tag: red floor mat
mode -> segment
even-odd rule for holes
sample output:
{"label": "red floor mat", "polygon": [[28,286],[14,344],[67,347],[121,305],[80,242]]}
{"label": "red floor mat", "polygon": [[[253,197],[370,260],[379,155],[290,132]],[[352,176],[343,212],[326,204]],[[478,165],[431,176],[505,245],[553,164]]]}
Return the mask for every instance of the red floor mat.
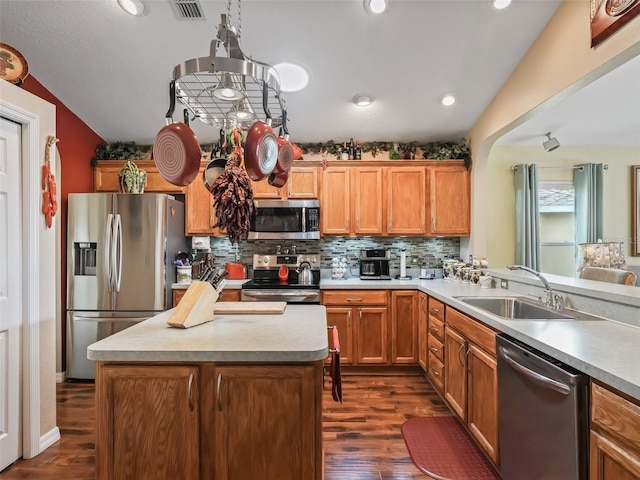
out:
{"label": "red floor mat", "polygon": [[499,480],[500,478],[458,421],[453,416],[442,416],[438,417],[415,417],[405,422],[401,427],[401,431],[413,463],[424,473],[438,480]]}

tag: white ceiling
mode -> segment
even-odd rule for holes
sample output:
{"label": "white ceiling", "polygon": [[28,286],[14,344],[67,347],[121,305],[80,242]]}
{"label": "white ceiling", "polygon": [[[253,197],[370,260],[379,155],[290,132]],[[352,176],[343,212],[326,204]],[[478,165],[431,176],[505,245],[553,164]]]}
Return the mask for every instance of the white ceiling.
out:
{"label": "white ceiling", "polygon": [[[561,0],[516,0],[507,10],[495,11],[488,0],[392,0],[388,12],[376,16],[366,13],[361,0],[242,0],[241,46],[245,54],[272,65],[285,60],[303,65],[311,75],[309,85],[300,92],[285,93],[291,138],[295,142],[344,141],[351,137],[365,141],[411,141],[456,140],[466,135],[559,6]],[[168,109],[168,87],[174,66],[188,59],[208,55],[210,41],[215,38],[221,14],[227,11],[226,1],[200,0],[206,20],[191,21],[177,20],[169,0],[142,0],[147,10],[141,18],[123,13],[115,0],[0,0],[0,40],[18,49],[27,58],[32,75],[108,142],[133,141],[145,145],[152,144]],[[562,117],[532,120],[532,130],[522,126],[507,139],[511,143],[538,140],[550,129],[564,145],[570,140],[569,125],[583,127],[595,125],[582,113],[579,122],[564,117],[591,100],[583,100],[565,110]],[[217,141],[217,129],[195,121],[192,125],[201,143]],[[458,104],[447,109],[437,103],[438,96],[450,90],[458,94]],[[350,100],[361,91],[376,98],[369,108],[356,107]],[[237,0],[232,0],[232,24],[237,26]],[[639,105],[626,102],[625,112]],[[617,90],[607,89],[609,98]]]}

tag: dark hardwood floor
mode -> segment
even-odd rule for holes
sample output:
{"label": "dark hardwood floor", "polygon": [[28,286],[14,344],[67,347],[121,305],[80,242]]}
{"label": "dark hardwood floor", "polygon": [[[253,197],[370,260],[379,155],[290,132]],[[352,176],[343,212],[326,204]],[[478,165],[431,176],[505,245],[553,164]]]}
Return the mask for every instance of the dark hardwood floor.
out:
{"label": "dark hardwood floor", "polygon": [[[427,479],[413,464],[408,455],[400,430],[402,423],[413,416],[451,415],[448,409],[424,377],[416,375],[361,375],[343,374],[343,404],[333,402],[328,382],[323,403],[323,420],[326,480],[394,480]],[[61,440],[33,459],[18,461],[0,474],[2,480],[28,479],[33,480],[93,480],[95,475],[94,460],[94,437],[95,413],[93,384],[79,383],[57,384],[57,411]]]}

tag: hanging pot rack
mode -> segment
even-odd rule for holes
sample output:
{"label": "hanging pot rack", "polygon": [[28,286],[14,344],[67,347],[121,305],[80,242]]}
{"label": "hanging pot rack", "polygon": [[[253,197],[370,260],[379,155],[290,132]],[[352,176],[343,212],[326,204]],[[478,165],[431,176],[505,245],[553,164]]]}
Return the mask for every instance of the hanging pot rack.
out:
{"label": "hanging pot rack", "polygon": [[[279,127],[282,123],[283,113],[286,109],[285,102],[281,95],[280,80],[275,69],[268,64],[251,59],[242,52],[239,41],[239,35],[229,22],[226,14],[221,14],[221,22],[218,27],[217,38],[211,41],[209,56],[190,59],[183,62],[174,67],[173,76],[176,89],[176,97],[191,113],[192,117],[217,128],[228,129],[237,125],[243,128],[249,128],[256,118],[245,121],[228,118],[227,114],[243,102],[243,108],[247,108],[260,117],[264,109],[264,97],[266,92],[266,106],[272,119],[272,127]],[[229,73],[236,87],[242,90],[244,95],[241,100],[234,102],[218,99],[212,93]],[[228,56],[221,55],[222,46]]]}

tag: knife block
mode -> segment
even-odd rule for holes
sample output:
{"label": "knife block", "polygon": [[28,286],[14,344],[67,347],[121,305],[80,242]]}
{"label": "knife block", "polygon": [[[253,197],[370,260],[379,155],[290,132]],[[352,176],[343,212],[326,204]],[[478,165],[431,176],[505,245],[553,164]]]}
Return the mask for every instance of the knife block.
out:
{"label": "knife block", "polygon": [[193,281],[187,289],[179,304],[174,308],[171,316],[167,322],[170,326],[183,329],[211,321],[213,320],[214,305],[218,299],[219,295],[209,282],[201,281]]}

